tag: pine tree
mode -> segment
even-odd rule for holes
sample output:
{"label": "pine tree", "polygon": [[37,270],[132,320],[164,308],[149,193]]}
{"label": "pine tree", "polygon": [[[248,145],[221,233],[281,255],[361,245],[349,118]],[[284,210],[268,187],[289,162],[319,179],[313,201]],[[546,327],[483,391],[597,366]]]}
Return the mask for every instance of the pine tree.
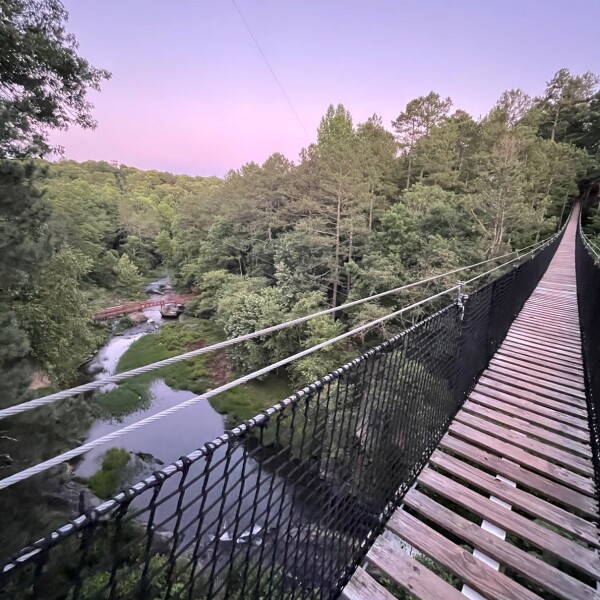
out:
{"label": "pine tree", "polygon": [[120,258],[114,269],[115,274],[117,278],[117,286],[123,291],[129,294],[135,294],[139,293],[143,280],[138,268],[134,262],[130,258],[127,254],[123,254]]}

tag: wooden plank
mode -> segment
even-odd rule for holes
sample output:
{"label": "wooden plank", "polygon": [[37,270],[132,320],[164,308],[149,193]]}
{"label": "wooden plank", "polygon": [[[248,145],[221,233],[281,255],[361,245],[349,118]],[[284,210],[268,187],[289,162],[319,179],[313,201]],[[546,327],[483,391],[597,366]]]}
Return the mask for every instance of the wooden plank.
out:
{"label": "wooden plank", "polygon": [[575,368],[572,368],[559,362],[544,359],[526,352],[522,352],[515,350],[505,349],[501,346],[497,351],[495,356],[503,356],[515,360],[515,359],[525,363],[552,369],[558,374],[565,374],[579,378],[583,378],[583,370]]}
{"label": "wooden plank", "polygon": [[532,373],[525,373],[517,369],[510,368],[497,363],[494,363],[489,365],[485,373],[487,376],[491,373],[498,373],[499,376],[507,376],[514,380],[515,379],[535,385],[538,388],[545,388],[553,391],[557,391],[562,393],[569,397],[573,397],[569,402],[575,406],[585,406],[586,397],[584,390],[577,390],[567,385],[564,385],[557,380],[549,381],[531,374]]}
{"label": "wooden plank", "polygon": [[517,359],[512,359],[505,356],[495,355],[490,362],[491,365],[513,370],[521,373],[536,377],[541,380],[549,382],[560,382],[561,385],[585,392],[585,385],[582,377],[569,376],[564,374],[558,374],[553,370],[527,363],[522,362]]}
{"label": "wooden plank", "polygon": [[[533,382],[530,380],[525,380],[524,376],[514,372],[504,373],[500,373],[497,368],[489,367],[483,374],[484,380],[493,380],[502,384],[506,384],[533,395],[537,399],[541,401],[551,400],[558,403],[558,406],[564,407],[564,411],[574,408],[577,415],[583,415],[587,418],[587,407],[585,399],[575,397],[557,390],[556,388],[549,388],[541,382]],[[531,399],[528,395],[527,399]]]}
{"label": "wooden plank", "polygon": [[596,524],[584,519],[531,494],[510,485],[459,459],[439,450],[435,450],[430,459],[430,463],[465,481],[498,498],[532,515],[564,530],[575,537],[600,548],[599,534]]}
{"label": "wooden plank", "polygon": [[486,469],[503,476],[536,493],[577,511],[589,519],[596,520],[598,516],[598,505],[593,499],[567,487],[503,459],[500,457],[476,447],[462,440],[447,435],[442,438],[440,444],[441,448],[464,458]]}
{"label": "wooden plank", "polygon": [[396,600],[396,597],[393,595],[371,577],[359,566],[342,592],[342,597],[346,600]]}
{"label": "wooden plank", "polygon": [[529,315],[523,315],[527,319],[527,323],[515,321],[509,331],[510,335],[522,337],[524,339],[536,343],[551,344],[555,344],[561,348],[568,351],[572,350],[576,353],[580,353],[582,348],[581,343],[581,339],[578,326],[573,324],[566,330],[553,330],[549,323],[536,323],[534,319]]}
{"label": "wooden plank", "polygon": [[482,595],[491,600],[539,600],[539,596],[524,588],[513,580],[481,561],[431,528],[415,517],[402,510],[398,510],[393,513],[387,524],[387,528],[423,553],[450,571]]}
{"label": "wooden plank", "polygon": [[[413,558],[409,556],[398,540],[384,536],[380,536],[367,554],[367,559],[379,570],[414,597],[420,600],[465,600],[460,592]],[[370,596],[362,596],[360,600],[370,600]]]}
{"label": "wooden plank", "polygon": [[[533,298],[527,304],[524,316],[531,316],[540,319],[544,319],[544,313],[551,311],[558,313],[565,326],[571,326],[575,327],[577,322],[577,312],[571,306],[574,297],[565,298],[561,301],[550,301],[539,298]],[[548,323],[554,322],[551,318],[545,317]]]}
{"label": "wooden plank", "polygon": [[560,344],[564,347],[568,347],[581,348],[581,341],[579,335],[575,336],[557,332],[552,332],[544,326],[532,326],[532,329],[522,326],[515,326],[511,327],[511,333],[524,339],[534,339],[547,346],[551,346],[553,343]]}
{"label": "wooden plank", "polygon": [[570,325],[565,328],[561,328],[553,329],[550,323],[546,322],[540,328],[531,315],[524,314],[522,320],[514,322],[511,329],[514,333],[525,334],[534,339],[538,339],[541,341],[554,341],[562,344],[568,348],[574,348],[581,351],[580,336],[579,330],[577,325]]}
{"label": "wooden plank", "polygon": [[545,361],[549,361],[559,366],[563,366],[579,373],[583,373],[582,368],[581,361],[568,359],[562,356],[558,356],[553,352],[540,349],[533,349],[516,343],[510,340],[504,340],[501,347],[506,351],[508,351],[528,355],[532,355],[537,359],[543,358]]}
{"label": "wooden plank", "polygon": [[[529,411],[523,406],[514,404],[495,397],[486,391],[482,393],[478,391],[473,391],[469,397],[469,400],[498,411],[502,411],[514,417],[529,421],[536,425],[542,426],[553,431],[561,432],[561,434],[580,441],[586,443],[590,441],[589,433],[585,430],[567,425],[564,421],[543,415],[538,412]],[[552,413],[552,411],[546,411]]]}
{"label": "wooden plank", "polygon": [[600,594],[593,588],[525,552],[458,515],[413,488],[404,497],[404,504],[437,525],[484,553],[491,558],[509,567],[562,600],[600,600]]}
{"label": "wooden plank", "polygon": [[418,478],[420,484],[507,531],[519,537],[540,549],[544,550],[580,571],[596,579],[600,579],[600,558],[595,551],[589,550],[579,544],[516,513],[505,508],[476,492],[426,467]]}
{"label": "wooden plank", "polygon": [[553,324],[546,320],[540,319],[530,313],[521,313],[513,324],[516,331],[526,331],[535,335],[539,335],[543,338],[551,338],[553,335],[557,339],[563,340],[569,343],[580,338],[579,326],[571,324],[560,327],[554,327]]}
{"label": "wooden plank", "polygon": [[556,411],[561,412],[576,418],[582,420],[587,424],[587,412],[583,410],[564,403],[560,401],[550,399],[537,393],[519,387],[518,382],[503,382],[489,377],[484,374],[478,381],[477,387],[481,386],[494,389],[523,399],[529,402],[541,405]]}
{"label": "wooden plank", "polygon": [[[497,410],[491,410],[477,403],[467,400],[463,406],[462,410],[497,422],[516,431],[519,431],[532,437],[557,446],[576,454],[584,458],[591,459],[592,455],[591,446],[577,442],[570,438],[558,434],[533,424],[516,416],[509,416]],[[557,429],[560,431],[560,425]]]}
{"label": "wooden plank", "polygon": [[476,445],[514,461],[523,466],[580,492],[593,497],[596,491],[593,480],[582,476],[556,464],[527,452],[477,430],[454,421],[449,428],[451,433]]}
{"label": "wooden plank", "polygon": [[509,332],[506,337],[506,340],[508,340],[512,343],[525,346],[535,351],[539,348],[541,350],[550,352],[555,355],[566,358],[575,362],[580,363],[582,359],[581,351],[567,349],[554,342],[550,343],[546,343],[538,338],[534,340],[524,335]]}
{"label": "wooden plank", "polygon": [[541,332],[533,333],[513,325],[510,329],[507,335],[507,339],[523,340],[529,342],[538,343],[545,347],[555,348],[571,352],[579,358],[582,358],[581,351],[581,341],[574,335],[570,341],[561,340],[554,337],[545,335]]}
{"label": "wooden plank", "polygon": [[[522,409],[534,413],[536,413],[548,418],[565,423],[573,428],[581,429],[586,435],[586,439],[589,439],[589,426],[587,421],[581,418],[568,415],[565,413],[548,408],[535,402],[530,402],[512,394],[500,391],[494,388],[485,386],[478,383],[474,389],[477,394],[484,395],[514,406],[516,410]],[[474,397],[472,392],[471,397]]]}
{"label": "wooden plank", "polygon": [[573,359],[563,356],[559,356],[554,352],[540,348],[532,348],[526,345],[510,340],[505,340],[502,345],[506,349],[513,351],[520,351],[526,353],[535,354],[536,358],[541,358],[559,364],[563,364],[568,367],[577,370],[581,373],[581,361],[578,359]]}
{"label": "wooden plank", "polygon": [[519,448],[565,467],[575,472],[590,478],[594,478],[594,471],[591,461],[542,442],[535,440],[520,432],[512,430],[475,415],[462,411],[456,417],[454,423],[460,423]]}
{"label": "wooden plank", "polygon": [[524,318],[517,318],[513,324],[515,331],[523,331],[535,335],[540,335],[544,339],[557,339],[555,340],[571,343],[573,339],[579,339],[580,337],[579,332],[572,331],[572,327],[567,330],[553,327],[546,325],[542,329],[528,319]]}

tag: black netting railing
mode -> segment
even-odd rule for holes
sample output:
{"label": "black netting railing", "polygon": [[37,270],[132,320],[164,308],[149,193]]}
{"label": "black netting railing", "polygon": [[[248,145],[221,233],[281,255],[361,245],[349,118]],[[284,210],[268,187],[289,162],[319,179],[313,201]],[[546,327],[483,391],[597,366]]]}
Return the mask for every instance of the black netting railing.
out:
{"label": "black netting railing", "polygon": [[450,305],[225,434],[98,507],[92,509],[4,563],[0,586],[4,597],[78,600],[108,599],[335,598],[413,482],[546,269],[558,244],[558,239],[526,261],[458,303]]}
{"label": "black netting railing", "polygon": [[581,229],[577,235],[576,248],[577,291],[586,383],[586,392],[588,403],[588,412],[596,478],[596,482],[600,482],[600,422],[600,346],[598,342],[600,335],[600,267],[596,262],[591,250],[587,247],[582,234]]}

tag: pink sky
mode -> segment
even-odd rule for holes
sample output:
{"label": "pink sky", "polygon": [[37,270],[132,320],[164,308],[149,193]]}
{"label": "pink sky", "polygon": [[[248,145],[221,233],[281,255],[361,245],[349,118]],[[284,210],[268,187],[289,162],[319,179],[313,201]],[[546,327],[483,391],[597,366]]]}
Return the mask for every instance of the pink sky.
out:
{"label": "pink sky", "polygon": [[532,94],[540,93],[553,72],[564,66],[576,73],[599,69],[596,26],[600,19],[600,3],[595,0],[503,0],[492,2],[477,0],[277,0],[236,0],[308,132],[307,137],[264,62],[230,0],[184,0],[166,2],[154,0],[62,0],[71,15],[70,29],[80,41],[80,52],[96,66],[109,69],[114,74],[101,93],[92,96],[99,125],[96,131],[73,130],[52,134],[53,141],[65,147],[65,157],[77,160],[114,160],[137,167],[198,175],[220,175],[249,161],[262,162],[275,151],[295,160],[301,148],[314,139],[319,120],[330,103],[343,102],[358,123],[377,112],[388,126],[409,100],[432,90],[453,98],[454,104],[476,116],[486,113],[504,89],[519,87]]}

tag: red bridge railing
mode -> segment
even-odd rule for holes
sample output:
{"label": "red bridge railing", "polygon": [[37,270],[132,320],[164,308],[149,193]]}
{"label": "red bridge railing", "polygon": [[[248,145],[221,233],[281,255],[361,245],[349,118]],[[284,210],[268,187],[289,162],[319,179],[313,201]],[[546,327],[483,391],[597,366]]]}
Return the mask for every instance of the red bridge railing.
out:
{"label": "red bridge railing", "polygon": [[157,306],[161,306],[170,303],[184,303],[195,297],[191,294],[183,294],[179,295],[170,295],[159,298],[149,300],[129,302],[107,308],[96,313],[93,317],[94,321],[99,321],[140,311],[146,308]]}

